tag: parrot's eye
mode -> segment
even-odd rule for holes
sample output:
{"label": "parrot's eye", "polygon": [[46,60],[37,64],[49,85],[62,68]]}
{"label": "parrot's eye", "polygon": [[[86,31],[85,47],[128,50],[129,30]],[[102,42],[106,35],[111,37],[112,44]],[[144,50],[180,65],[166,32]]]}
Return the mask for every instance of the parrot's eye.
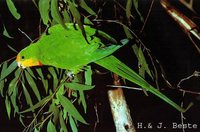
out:
{"label": "parrot's eye", "polygon": [[24,60],[26,58],[23,56],[21,56],[21,60]]}

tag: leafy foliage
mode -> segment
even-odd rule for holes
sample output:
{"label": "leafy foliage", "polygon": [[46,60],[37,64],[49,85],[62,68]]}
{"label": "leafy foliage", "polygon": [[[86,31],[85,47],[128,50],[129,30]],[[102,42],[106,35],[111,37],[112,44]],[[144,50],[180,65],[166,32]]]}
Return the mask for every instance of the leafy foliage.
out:
{"label": "leafy foliage", "polygon": [[[16,63],[14,60],[10,65],[6,60],[1,66],[1,83],[0,87],[1,91],[1,95],[3,96],[5,95],[5,103],[8,116],[10,118],[12,111],[14,115],[15,114],[24,115],[31,112],[34,118],[32,124],[38,122],[35,127],[35,131],[41,129],[44,123],[48,120],[47,130],[49,131],[56,130],[56,126],[53,124],[59,121],[61,128],[67,130],[62,126],[64,126],[64,122],[67,118],[67,116],[71,116],[70,119],[70,126],[72,122],[72,129],[77,129],[75,124],[73,124],[73,120],[77,120],[85,124],[86,122],[74,105],[65,95],[71,96],[69,97],[75,101],[80,100],[84,106],[85,111],[86,109],[86,103],[83,91],[92,89],[94,86],[75,83],[70,83],[70,78],[68,78],[67,71],[62,70],[49,67],[50,69],[46,76],[52,76],[47,80],[46,80],[41,68],[37,68],[37,70],[27,69],[24,70],[19,68],[16,69]],[[27,106],[21,106],[25,110],[19,109],[20,102],[23,102],[23,98],[19,97],[19,92],[23,92]],[[5,89],[4,84],[9,76],[13,73],[15,74],[13,79],[9,83],[8,89]],[[50,85],[46,86],[50,81],[54,81],[54,85],[50,86]],[[41,113],[45,113],[45,107],[49,108],[46,115]],[[27,125],[26,129],[34,129],[29,127],[32,125]],[[46,95],[41,96],[42,92],[43,90]],[[41,80],[41,84],[37,82],[35,80]],[[80,92],[80,96],[77,97],[78,93],[78,89]],[[23,122],[25,122],[25,118],[21,117]],[[72,92],[76,92],[77,94],[72,94]],[[37,121],[40,117],[41,119],[39,122]],[[92,78],[87,76],[86,78]],[[6,90],[6,95],[4,93]]]}
{"label": "leafy foliage", "polygon": [[4,31],[3,30],[3,35],[9,38],[13,38],[14,37],[10,36],[6,29],[5,25],[3,25]]}
{"label": "leafy foliage", "polygon": [[17,12],[17,9],[16,9],[14,4],[12,0],[6,0],[6,1],[8,8],[13,16],[17,19],[20,19],[21,15]]}
{"label": "leafy foliage", "polygon": [[[5,98],[6,109],[9,119],[13,113],[14,117],[17,113],[21,123],[25,126],[25,131],[32,130],[36,132],[46,128],[47,132],[54,132],[57,130],[67,132],[68,128],[66,125],[70,126],[73,132],[79,131],[77,127],[79,122],[86,124],[88,123],[76,108],[82,106],[86,114],[87,110],[87,105],[84,91],[93,89],[92,80],[92,71],[90,66],[87,66],[84,71],[80,73],[81,77],[75,76],[73,81],[68,76],[68,71],[55,68],[52,67],[24,69],[17,68],[17,62],[9,60],[4,62],[0,66],[1,73],[0,80],[0,95]],[[67,22],[73,22],[77,23],[82,31],[83,36],[85,36],[85,32],[82,24],[88,24],[93,25],[99,16],[84,0],[74,1],[76,0],[40,0],[36,4],[34,0],[33,1],[37,6],[43,23],[47,28],[57,23],[61,24],[67,31],[67,28],[64,23]],[[138,59],[139,63],[141,67],[139,71],[143,77],[145,72],[152,77],[152,75],[143,54],[142,47],[132,47]],[[142,21],[143,19],[138,9],[138,0],[127,0],[125,12],[126,14],[126,18],[131,23],[130,17],[132,16],[132,10],[133,6]],[[21,17],[13,3],[12,0],[6,0],[9,9],[12,15],[17,19]],[[130,30],[128,26],[120,22],[120,24],[124,29],[124,34],[129,38],[135,38],[134,34]],[[26,119],[27,114],[32,117],[32,121],[27,124]],[[11,38],[6,29],[4,25],[4,35]],[[109,38],[111,42],[116,42],[116,40]],[[102,35],[106,40],[109,36]],[[85,14],[81,13],[80,9],[84,11]],[[95,17],[94,21],[91,20],[92,17]]]}

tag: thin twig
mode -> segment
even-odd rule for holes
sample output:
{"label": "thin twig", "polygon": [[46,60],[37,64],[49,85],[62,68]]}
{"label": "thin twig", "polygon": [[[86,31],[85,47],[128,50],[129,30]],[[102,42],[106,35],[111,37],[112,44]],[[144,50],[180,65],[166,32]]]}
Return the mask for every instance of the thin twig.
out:
{"label": "thin twig", "polygon": [[195,13],[197,13],[193,8],[193,0],[178,0],[189,9]]}
{"label": "thin twig", "polygon": [[[183,114],[183,112],[179,113],[181,114],[181,124],[183,125],[184,124],[184,120],[185,118]],[[185,128],[183,126],[182,128],[182,132],[185,132]],[[184,103],[182,99],[181,106],[183,109],[183,103]],[[185,93],[184,91],[182,95],[183,97],[184,99]]]}
{"label": "thin twig", "polygon": [[180,80],[177,85],[177,88],[180,88],[181,83],[187,80],[188,80],[193,77],[200,77],[200,72],[198,71],[194,71],[193,74],[187,77]]}
{"label": "thin twig", "polygon": [[[188,31],[188,36],[192,43],[194,45],[200,55],[200,49],[197,45],[195,41],[192,39],[191,34],[193,33],[189,32]],[[200,36],[199,37],[200,39]]]}
{"label": "thin twig", "polygon": [[151,4],[149,8],[149,10],[146,17],[143,25],[140,31],[140,34],[143,32],[144,28],[146,25],[148,19],[152,10],[153,4],[154,4],[154,0],[152,0]]}
{"label": "thin twig", "polygon": [[143,89],[141,88],[135,87],[125,86],[111,85],[107,85],[107,87],[118,88],[122,88],[136,90],[143,91]]}
{"label": "thin twig", "polygon": [[200,92],[196,92],[188,90],[182,89],[178,89],[179,91],[192,94],[200,95]]}
{"label": "thin twig", "polygon": [[[114,1],[119,7],[125,11],[126,10],[120,3],[115,0]],[[131,13],[130,16],[130,17],[134,19],[134,17]]]}
{"label": "thin twig", "polygon": [[38,10],[39,10],[35,0],[32,0],[33,3]]}
{"label": "thin twig", "polygon": [[19,28],[18,29],[19,31],[28,38],[30,42],[33,42],[33,40],[23,31]]}
{"label": "thin twig", "polygon": [[0,63],[0,65],[1,65],[6,62],[8,62],[17,57],[15,56],[13,57],[11,57],[11,58],[4,61]]}
{"label": "thin twig", "polygon": [[[107,87],[118,88],[130,89],[131,90],[143,91],[143,89],[138,87],[125,86],[111,85],[107,85]],[[192,94],[200,95],[200,92],[197,92],[183,89],[177,89],[178,91],[187,93]],[[159,89],[162,90],[167,88],[161,88],[163,89]]]}
{"label": "thin twig", "polygon": [[97,103],[95,103],[94,108],[96,116],[96,119],[94,127],[94,132],[96,132],[96,128],[99,122],[98,109]]}

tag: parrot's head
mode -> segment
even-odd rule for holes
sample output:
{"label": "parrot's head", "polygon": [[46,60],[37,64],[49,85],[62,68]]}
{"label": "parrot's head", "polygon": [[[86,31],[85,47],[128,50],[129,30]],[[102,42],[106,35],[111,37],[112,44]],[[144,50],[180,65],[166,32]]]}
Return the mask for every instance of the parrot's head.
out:
{"label": "parrot's head", "polygon": [[39,59],[39,50],[37,46],[37,44],[32,44],[30,45],[19,52],[16,58],[16,60],[18,64],[18,66],[24,69],[24,68],[28,67],[37,66],[41,66],[42,64]]}

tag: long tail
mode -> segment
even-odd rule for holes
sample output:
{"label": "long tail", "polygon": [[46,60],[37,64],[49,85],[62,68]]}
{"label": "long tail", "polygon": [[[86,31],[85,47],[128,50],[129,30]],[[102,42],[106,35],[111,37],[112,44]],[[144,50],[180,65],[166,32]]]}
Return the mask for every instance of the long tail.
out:
{"label": "long tail", "polygon": [[95,62],[97,64],[115,73],[124,78],[140,86],[146,91],[148,91],[157,96],[172,106],[176,109],[181,112],[185,112],[192,104],[189,105],[187,109],[184,109],[178,105],[173,101],[159,91],[155,88],[152,86],[147,82],[139,75],[123,63],[115,57],[111,55],[111,56],[106,57]]}

